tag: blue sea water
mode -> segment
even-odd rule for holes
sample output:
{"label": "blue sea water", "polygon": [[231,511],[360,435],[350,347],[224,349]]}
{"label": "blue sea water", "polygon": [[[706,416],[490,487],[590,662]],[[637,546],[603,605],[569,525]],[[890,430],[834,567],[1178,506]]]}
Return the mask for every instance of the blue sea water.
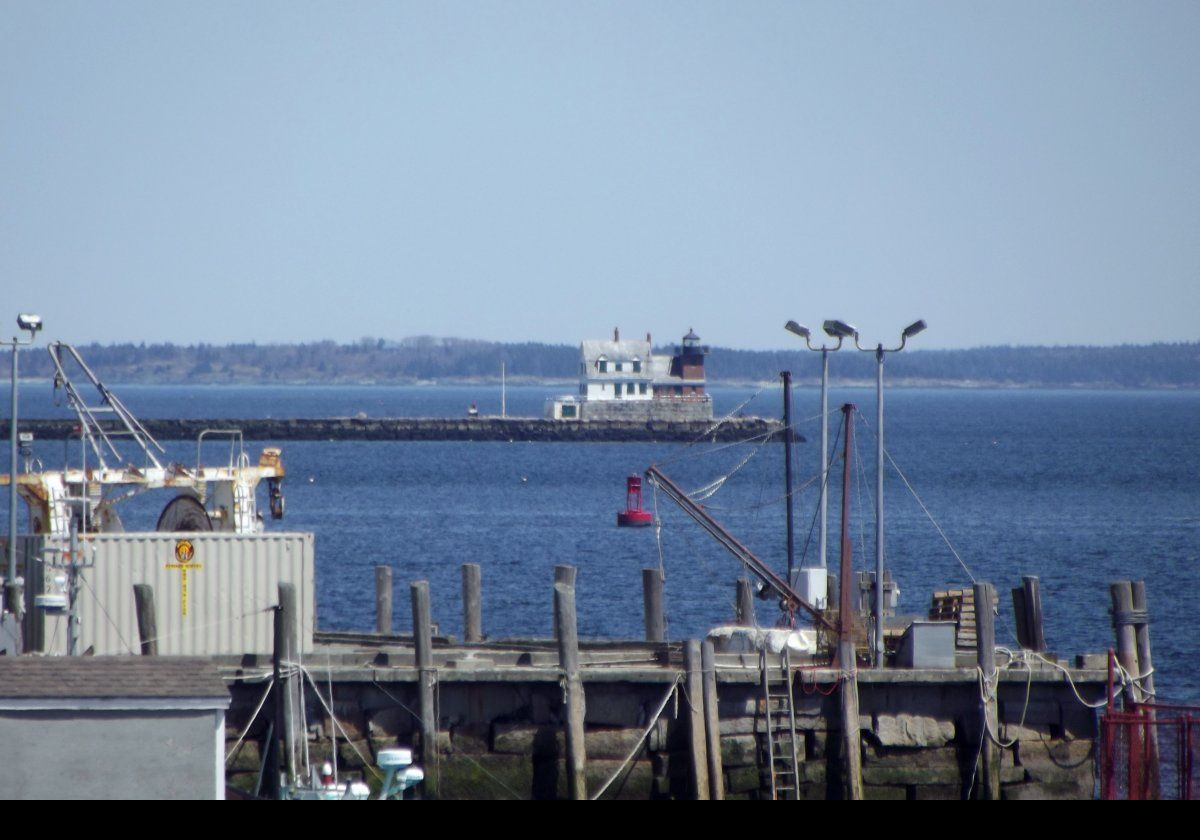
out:
{"label": "blue sea water", "polygon": [[[461,634],[460,565],[477,561],[483,568],[485,632],[496,637],[550,634],[553,565],[577,565],[580,632],[585,637],[639,637],[642,632],[640,569],[663,564],[670,637],[697,637],[714,624],[732,619],[738,565],[665,497],[656,499],[663,530],[615,528],[626,477],[656,462],[689,491],[730,475],[706,504],[713,515],[777,570],[785,567],[782,445],[326,442],[283,442],[288,518],[275,526],[317,534],[318,622],[325,629],[373,628],[373,566],[387,563],[396,570],[398,629],[410,625],[406,582],[424,578],[431,584],[434,616],[446,633]],[[886,394],[886,448],[922,503],[890,466],[885,484],[887,565],[901,585],[901,613],[924,613],[932,591],[989,579],[1001,593],[1000,642],[1015,643],[1009,589],[1026,573],[1041,577],[1048,644],[1061,655],[1111,647],[1108,584],[1121,578],[1146,580],[1160,694],[1200,702],[1200,662],[1191,615],[1200,581],[1200,392],[893,389]],[[135,413],[147,417],[461,416],[473,400],[484,414],[499,413],[499,388],[484,386],[334,387],[200,387],[124,386],[116,390]],[[874,566],[874,389],[834,389],[830,405],[858,404],[851,516],[856,568]],[[798,388],[793,411],[809,443],[797,447],[797,484],[809,483],[796,495],[796,545],[806,564],[816,561],[815,519],[819,454],[817,390]],[[714,388],[715,411],[779,416],[780,393],[777,388]],[[571,388],[522,386],[508,388],[508,414],[539,416],[543,399]],[[22,416],[65,416],[44,384],[22,386]],[[130,501],[126,526],[151,528],[165,499],[152,495]],[[840,463],[831,477],[830,528],[837,534],[841,480]],[[49,466],[62,462],[63,443],[39,442],[36,453]],[[172,459],[194,461],[195,444],[168,443]],[[759,620],[772,618],[773,602],[759,601]],[[831,441],[841,414],[830,417]],[[828,563],[837,565],[835,535]]]}

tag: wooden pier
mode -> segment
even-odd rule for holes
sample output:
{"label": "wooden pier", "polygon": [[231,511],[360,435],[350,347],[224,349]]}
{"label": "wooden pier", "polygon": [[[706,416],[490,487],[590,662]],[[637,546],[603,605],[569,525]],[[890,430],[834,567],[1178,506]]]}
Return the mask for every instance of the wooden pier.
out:
{"label": "wooden pier", "polygon": [[[826,659],[734,649],[716,639],[661,641],[659,622],[648,613],[646,641],[588,641],[575,635],[574,568],[558,567],[552,586],[556,639],[488,639],[474,612],[482,596],[476,572],[464,572],[464,625],[486,640],[468,643],[437,635],[429,621],[431,594],[423,581],[409,588],[417,633],[318,633],[314,653],[300,663],[308,694],[307,750],[313,762],[335,753],[343,770],[368,775],[374,754],[396,744],[413,747],[426,773],[423,796],[450,799],[506,798],[747,799],[779,798],[828,799],[1093,798],[1097,727],[1094,705],[1105,700],[1104,656],[1091,655],[1066,664],[1044,654],[991,664],[996,654],[990,621],[976,619],[980,652],[961,650],[956,668],[859,668],[852,678]],[[242,788],[253,784],[260,771],[267,723],[251,717],[263,700],[270,658],[247,656],[216,659],[234,697],[228,717],[229,782]],[[784,751],[784,770],[769,765],[773,702],[763,688],[767,675],[785,691],[795,739]],[[646,574],[644,606],[661,610],[654,575]],[[857,720],[846,719],[841,693],[856,691]],[[846,761],[846,743],[855,744],[857,761]],[[791,774],[791,782],[775,784],[777,773]],[[992,597],[988,586],[976,601]]]}

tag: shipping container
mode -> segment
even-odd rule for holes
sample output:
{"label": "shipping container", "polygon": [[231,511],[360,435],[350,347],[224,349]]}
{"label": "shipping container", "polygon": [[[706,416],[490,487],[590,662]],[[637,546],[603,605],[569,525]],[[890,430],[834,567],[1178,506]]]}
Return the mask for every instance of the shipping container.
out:
{"label": "shipping container", "polygon": [[[97,655],[140,653],[133,585],[148,584],[154,589],[159,654],[191,656],[269,654],[273,647],[273,608],[278,602],[278,583],[291,583],[296,589],[300,653],[312,652],[315,617],[314,541],[312,533],[268,533],[252,535],[225,533],[147,533],[90,534],[80,539],[82,562],[91,566],[81,571],[77,605],[80,618],[79,652],[91,651]],[[26,602],[31,610],[26,623],[26,649],[58,655],[67,653],[68,620],[64,613],[34,607],[35,595],[56,589],[54,577],[63,573],[49,564],[62,562],[56,550],[68,547],[52,539],[24,538],[20,547],[25,558]]]}

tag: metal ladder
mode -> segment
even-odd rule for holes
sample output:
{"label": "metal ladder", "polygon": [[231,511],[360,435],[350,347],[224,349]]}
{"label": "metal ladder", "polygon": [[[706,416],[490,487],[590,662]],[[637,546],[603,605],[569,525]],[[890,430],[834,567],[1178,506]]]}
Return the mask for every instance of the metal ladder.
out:
{"label": "metal ladder", "polygon": [[767,739],[767,765],[772,800],[798,799],[798,748],[793,704],[792,675],[790,652],[786,646],[776,665],[771,662],[771,657],[765,649],[760,654],[760,658]]}

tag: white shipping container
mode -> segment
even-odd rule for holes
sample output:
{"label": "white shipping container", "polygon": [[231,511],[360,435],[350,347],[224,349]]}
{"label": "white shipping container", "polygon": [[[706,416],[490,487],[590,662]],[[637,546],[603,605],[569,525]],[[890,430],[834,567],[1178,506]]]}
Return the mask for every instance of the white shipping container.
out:
{"label": "white shipping container", "polygon": [[[139,638],[133,586],[147,583],[154,589],[159,653],[165,655],[269,654],[273,647],[273,608],[278,602],[278,583],[292,583],[297,590],[298,640],[302,654],[312,652],[315,620],[314,541],[312,533],[267,533],[255,535],[216,533],[154,533],[94,534],[81,539],[83,559],[95,565],[83,571],[79,594],[80,652],[94,646],[95,655],[140,653]],[[46,614],[43,647],[48,654],[66,654],[67,639],[66,615]]]}

